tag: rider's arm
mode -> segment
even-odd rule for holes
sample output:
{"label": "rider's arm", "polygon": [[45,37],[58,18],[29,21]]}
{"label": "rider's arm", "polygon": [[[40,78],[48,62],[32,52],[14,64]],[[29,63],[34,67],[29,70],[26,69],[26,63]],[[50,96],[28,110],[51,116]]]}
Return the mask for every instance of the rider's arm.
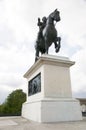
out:
{"label": "rider's arm", "polygon": [[40,18],[38,18],[38,22],[37,25],[40,26],[42,25],[42,21],[41,23]]}

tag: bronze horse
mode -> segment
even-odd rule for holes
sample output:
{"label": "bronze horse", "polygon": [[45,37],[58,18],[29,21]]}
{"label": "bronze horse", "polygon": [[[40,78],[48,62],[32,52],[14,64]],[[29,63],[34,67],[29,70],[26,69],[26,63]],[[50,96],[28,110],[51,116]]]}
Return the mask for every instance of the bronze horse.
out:
{"label": "bronze horse", "polygon": [[[48,54],[49,47],[50,47],[53,42],[55,46],[55,51],[58,52],[59,52],[60,46],[60,44],[61,38],[57,36],[57,31],[54,24],[54,21],[58,22],[59,20],[60,22],[60,18],[59,11],[57,9],[49,15],[48,18],[44,17],[42,18],[44,18],[43,21],[44,19],[43,23],[39,21],[41,20],[39,19],[38,18],[39,24],[38,22],[38,26],[40,26],[40,31],[39,31],[35,47],[36,51],[35,57],[35,61],[37,61],[39,57],[39,52],[41,52],[41,54],[45,54],[44,53]],[[57,43],[58,41],[58,45]]]}

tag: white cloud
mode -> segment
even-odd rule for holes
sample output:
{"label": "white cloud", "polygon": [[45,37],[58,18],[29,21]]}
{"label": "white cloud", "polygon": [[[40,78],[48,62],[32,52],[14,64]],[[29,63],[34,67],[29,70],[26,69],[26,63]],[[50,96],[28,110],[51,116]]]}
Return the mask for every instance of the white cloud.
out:
{"label": "white cloud", "polygon": [[[86,48],[84,49],[83,49],[79,51],[73,55],[72,59],[76,61],[75,65],[73,66],[71,70],[72,84],[72,89],[75,93],[74,96],[77,94],[78,97],[79,95],[76,93],[82,93],[80,95],[82,98],[83,96],[86,97],[86,57],[85,59],[86,52]],[[82,94],[85,93],[84,95]]]}
{"label": "white cloud", "polygon": [[[74,93],[78,93],[80,96],[79,92],[82,90],[86,91],[85,85],[86,71],[85,67],[86,63],[85,59],[86,49],[85,45],[86,37],[86,1],[82,0],[50,0],[45,0],[47,1],[41,0],[36,0],[38,1],[32,0],[4,0],[0,1],[0,89],[2,93],[1,95],[0,93],[0,98],[1,100],[5,98],[10,91],[19,87],[25,89],[27,86],[25,80],[24,78],[23,80],[23,75],[29,68],[34,62],[35,53],[34,46],[34,45],[38,30],[37,23],[37,19],[38,17],[42,18],[44,16],[48,16],[53,10],[57,8],[60,12],[61,17],[61,21],[56,25],[59,35],[61,35],[62,40],[61,45],[61,49],[59,53],[55,54],[54,46],[53,45],[50,49],[50,54],[53,54],[63,56],[67,56],[76,61],[76,63],[74,67],[72,67],[72,81],[73,91]],[[5,95],[4,97],[4,93],[6,93]]]}

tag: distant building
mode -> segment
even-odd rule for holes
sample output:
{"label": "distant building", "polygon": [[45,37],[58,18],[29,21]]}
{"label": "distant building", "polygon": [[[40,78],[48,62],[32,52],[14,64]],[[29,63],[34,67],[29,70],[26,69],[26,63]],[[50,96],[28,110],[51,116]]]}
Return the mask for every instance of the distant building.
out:
{"label": "distant building", "polygon": [[82,114],[84,116],[86,116],[86,98],[77,98],[80,102]]}

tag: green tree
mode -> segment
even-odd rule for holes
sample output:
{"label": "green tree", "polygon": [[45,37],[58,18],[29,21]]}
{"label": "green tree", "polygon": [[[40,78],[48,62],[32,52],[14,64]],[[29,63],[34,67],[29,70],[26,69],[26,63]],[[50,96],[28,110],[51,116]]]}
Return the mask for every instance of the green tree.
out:
{"label": "green tree", "polygon": [[22,102],[23,104],[26,100],[26,94],[20,89],[18,89],[14,91],[10,94],[9,95],[6,100],[5,103],[3,103],[0,107],[0,112],[2,112],[2,114],[11,115],[21,115]]}

